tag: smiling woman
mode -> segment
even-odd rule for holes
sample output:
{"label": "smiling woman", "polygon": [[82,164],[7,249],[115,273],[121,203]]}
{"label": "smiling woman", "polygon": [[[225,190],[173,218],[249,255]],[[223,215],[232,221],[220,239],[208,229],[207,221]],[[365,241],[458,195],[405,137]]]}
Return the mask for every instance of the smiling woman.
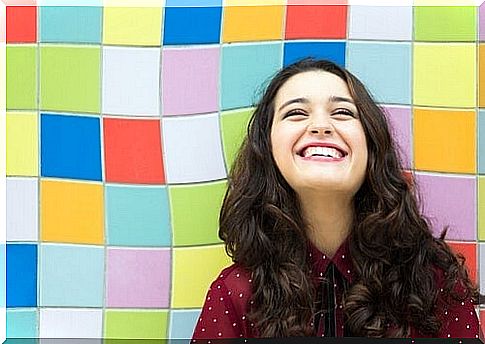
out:
{"label": "smiling woman", "polygon": [[358,79],[346,70],[329,61],[306,59],[284,68],[272,79],[254,113],[245,139],[231,172],[228,189],[221,209],[219,234],[235,264],[223,270],[211,286],[193,336],[194,343],[197,339],[253,337],[327,336],[408,337],[446,337],[477,338],[479,329],[474,305],[478,303],[479,292],[468,276],[462,257],[454,255],[444,240],[444,234],[439,238],[433,237],[426,219],[420,214],[416,195],[403,175],[401,163],[393,143],[385,116]]}

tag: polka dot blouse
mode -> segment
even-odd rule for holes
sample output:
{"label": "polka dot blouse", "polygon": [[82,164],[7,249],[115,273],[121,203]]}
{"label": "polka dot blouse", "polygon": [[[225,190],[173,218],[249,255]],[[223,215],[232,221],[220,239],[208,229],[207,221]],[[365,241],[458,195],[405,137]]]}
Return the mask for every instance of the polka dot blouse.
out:
{"label": "polka dot blouse", "polygon": [[[225,269],[211,285],[207,294],[204,305],[193,334],[192,342],[196,343],[198,339],[237,338],[251,338],[258,337],[258,332],[254,323],[249,320],[247,316],[251,303],[251,274],[236,263]],[[312,276],[317,286],[317,304],[319,310],[312,321],[318,336],[340,337],[349,335],[344,325],[343,308],[341,302],[343,293],[352,283],[355,278],[352,261],[349,257],[349,247],[347,239],[332,258],[328,257],[311,244],[309,252],[312,263]],[[438,298],[437,307],[437,315],[442,322],[441,331],[434,337],[445,338],[478,338],[479,328],[478,318],[471,300],[462,302],[446,303],[443,298]],[[437,273],[437,284],[441,292],[444,279],[443,273]],[[427,337],[412,327],[411,332],[411,338]],[[463,287],[457,284],[455,291]]]}

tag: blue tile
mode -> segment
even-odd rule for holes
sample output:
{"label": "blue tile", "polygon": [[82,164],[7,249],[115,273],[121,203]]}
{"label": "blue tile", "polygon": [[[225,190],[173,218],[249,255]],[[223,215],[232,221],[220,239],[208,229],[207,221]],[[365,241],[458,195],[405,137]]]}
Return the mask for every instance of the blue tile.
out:
{"label": "blue tile", "polygon": [[102,8],[89,6],[41,6],[39,16],[40,42],[65,42],[88,43],[101,43],[101,30]]}
{"label": "blue tile", "polygon": [[257,44],[229,45],[222,47],[221,88],[221,106],[224,110],[251,106],[258,101],[266,84],[270,79],[281,67],[281,60],[282,48],[281,43],[271,43],[269,44]]}
{"label": "blue tile", "polygon": [[33,307],[37,306],[37,245],[33,244],[7,244],[7,272],[6,270],[7,307]]}
{"label": "blue tile", "polygon": [[[38,314],[36,309],[9,309],[6,313],[6,336],[9,338],[33,338],[38,337]],[[19,344],[22,342],[18,342]]]}
{"label": "blue tile", "polygon": [[166,0],[166,2],[165,6],[168,7],[218,7],[222,6],[223,2],[222,0]]}
{"label": "blue tile", "polygon": [[197,321],[200,314],[200,310],[172,310],[170,317],[170,333],[169,337],[173,339],[182,339],[191,338]]}
{"label": "blue tile", "polygon": [[478,114],[478,148],[477,152],[478,156],[479,174],[485,174],[485,110],[481,109]]}
{"label": "blue tile", "polygon": [[347,68],[360,79],[363,83],[370,91],[378,102],[407,105],[411,104],[411,43],[382,43],[360,42],[348,42],[348,53]]}
{"label": "blue tile", "polygon": [[330,60],[342,66],[345,66],[345,42],[287,42],[284,46],[284,66],[291,64],[303,58],[312,57],[316,59],[325,59]]}
{"label": "blue tile", "polygon": [[107,228],[108,234],[107,236],[109,245],[130,246],[170,246],[171,240],[170,214],[167,191],[165,187],[131,186],[118,186],[108,185],[106,188],[106,208]]}
{"label": "blue tile", "polygon": [[93,117],[67,116],[59,115],[41,114],[41,175],[45,177],[55,177],[94,180],[100,181],[102,179],[101,162],[100,127],[99,118]]}
{"label": "blue tile", "polygon": [[167,7],[165,11],[165,23],[163,45],[189,44],[219,43],[220,39],[221,17],[222,11],[222,7],[202,7],[198,8],[192,7]]}

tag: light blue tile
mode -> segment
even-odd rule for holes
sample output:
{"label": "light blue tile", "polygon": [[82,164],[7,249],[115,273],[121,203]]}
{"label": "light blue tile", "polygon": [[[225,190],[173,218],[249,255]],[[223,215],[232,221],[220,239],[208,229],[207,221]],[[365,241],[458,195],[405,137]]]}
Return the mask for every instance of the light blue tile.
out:
{"label": "light blue tile", "polygon": [[479,174],[485,174],[485,110],[479,110],[478,119],[478,150],[477,152],[478,156]]}
{"label": "light blue tile", "polygon": [[42,306],[62,306],[85,307],[101,307],[103,303],[104,256],[104,249],[101,247],[90,247],[75,245],[61,245],[43,244],[41,247],[41,253],[40,262],[41,266],[40,275],[40,302]]}
{"label": "light blue tile", "polygon": [[168,196],[166,187],[138,186],[121,186],[107,185],[105,194],[106,200],[107,236],[107,240],[110,245],[131,246],[170,246],[170,220],[169,213]]}
{"label": "light blue tile", "polygon": [[9,309],[6,314],[7,318],[6,334],[8,338],[27,338],[38,337],[38,314],[36,309]]}
{"label": "light blue tile", "polygon": [[282,43],[273,43],[271,44],[228,45],[223,47],[222,57],[221,88],[221,104],[223,110],[251,106],[258,101],[262,90],[271,77],[282,67]]}
{"label": "light blue tile", "polygon": [[40,42],[65,42],[88,43],[101,43],[101,27],[102,7],[78,6],[48,6],[40,8]]}
{"label": "light blue tile", "polygon": [[388,103],[410,105],[411,101],[411,47],[410,43],[384,43],[352,42],[352,41],[347,44],[348,49],[347,68],[360,79],[373,95],[376,101],[384,103]]}
{"label": "light blue tile", "polygon": [[197,321],[199,316],[201,312],[200,310],[172,310],[170,317],[170,339],[184,339],[191,338]]}

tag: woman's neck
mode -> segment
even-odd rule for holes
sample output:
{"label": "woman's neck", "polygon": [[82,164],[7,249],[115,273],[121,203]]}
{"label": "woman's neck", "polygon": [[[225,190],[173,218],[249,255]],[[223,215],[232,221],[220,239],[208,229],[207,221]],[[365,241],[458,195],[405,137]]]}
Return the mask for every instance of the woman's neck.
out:
{"label": "woman's neck", "polygon": [[304,217],[309,227],[307,233],[310,241],[321,251],[332,258],[336,252],[348,235],[352,224],[353,211],[352,198],[338,194],[328,195],[323,195],[319,193],[306,194],[302,197],[300,194],[300,201]]}

